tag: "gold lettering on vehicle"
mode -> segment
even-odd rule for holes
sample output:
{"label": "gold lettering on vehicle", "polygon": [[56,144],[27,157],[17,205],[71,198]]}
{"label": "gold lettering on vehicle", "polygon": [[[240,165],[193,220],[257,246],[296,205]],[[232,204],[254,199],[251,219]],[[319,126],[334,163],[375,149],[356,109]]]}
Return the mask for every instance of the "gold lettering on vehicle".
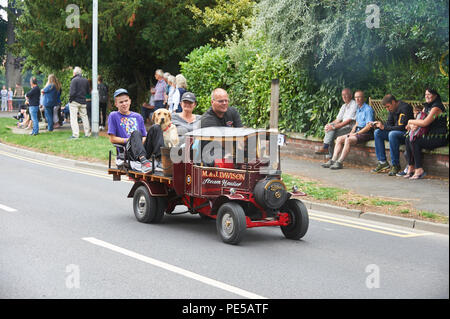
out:
{"label": "gold lettering on vehicle", "polygon": [[214,170],[214,171],[203,170],[202,173],[202,178],[205,178],[214,179],[214,178],[231,180],[244,181],[245,179],[245,174],[242,173],[226,172]]}

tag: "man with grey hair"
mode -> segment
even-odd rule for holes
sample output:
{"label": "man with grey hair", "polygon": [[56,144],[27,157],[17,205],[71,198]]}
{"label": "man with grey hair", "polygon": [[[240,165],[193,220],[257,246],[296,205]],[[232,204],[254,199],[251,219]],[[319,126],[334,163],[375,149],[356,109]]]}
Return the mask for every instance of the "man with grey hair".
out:
{"label": "man with grey hair", "polygon": [[164,107],[165,100],[165,96],[167,84],[164,79],[164,74],[163,70],[159,69],[158,68],[155,72],[155,78],[157,81],[155,88],[155,92],[154,99],[155,106],[154,111],[155,111],[160,108]]}
{"label": "man with grey hair", "polygon": [[79,67],[75,67],[73,71],[73,77],[71,81],[69,99],[70,121],[72,131],[72,135],[69,139],[75,139],[79,138],[78,112],[82,120],[85,137],[89,137],[91,133],[90,128],[89,120],[87,114],[87,110],[86,95],[90,93],[90,86],[88,80],[82,76],[82,69]]}
{"label": "man with grey hair", "polygon": [[342,97],[344,104],[342,105],[337,117],[333,122],[326,124],[324,128],[325,132],[325,136],[323,142],[323,146],[316,149],[316,154],[328,154],[330,158],[333,154],[334,148],[334,142],[337,137],[347,134],[351,131],[353,125],[356,117],[357,104],[352,98],[352,91],[348,88],[342,89]]}

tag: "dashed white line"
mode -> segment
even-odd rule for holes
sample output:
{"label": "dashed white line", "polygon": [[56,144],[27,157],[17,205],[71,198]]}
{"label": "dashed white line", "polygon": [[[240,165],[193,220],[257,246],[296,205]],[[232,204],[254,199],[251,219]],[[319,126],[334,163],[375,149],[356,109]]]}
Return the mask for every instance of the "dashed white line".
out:
{"label": "dashed white line", "polygon": [[0,204],[0,209],[8,212],[15,212],[18,210],[13,208],[12,208],[5,205]]}
{"label": "dashed white line", "polygon": [[227,284],[218,281],[195,273],[170,264],[142,255],[106,242],[92,237],[87,238],[82,238],[82,239],[95,245],[103,247],[127,256],[141,261],[163,269],[206,284],[238,295],[246,298],[255,299],[267,299],[267,298]]}

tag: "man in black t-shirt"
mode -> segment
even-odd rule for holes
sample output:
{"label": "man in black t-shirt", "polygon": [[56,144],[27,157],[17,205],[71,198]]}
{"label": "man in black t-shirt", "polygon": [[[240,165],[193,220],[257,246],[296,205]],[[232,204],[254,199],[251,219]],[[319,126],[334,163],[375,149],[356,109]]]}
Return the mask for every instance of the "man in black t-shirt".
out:
{"label": "man in black t-shirt", "polygon": [[201,124],[201,128],[216,126],[237,127],[243,127],[241,119],[239,114],[237,110],[233,107],[229,107],[229,100],[227,92],[220,88],[216,88],[218,89],[213,90],[211,97],[211,108],[206,112],[202,116],[200,120]]}
{"label": "man in black t-shirt", "polygon": [[[399,156],[399,149],[400,145],[405,143],[406,126],[409,120],[414,118],[412,106],[400,100],[398,100],[391,94],[387,94],[382,101],[383,106],[385,106],[389,113],[389,114],[386,124],[379,121],[373,122],[373,126],[375,129],[374,135],[376,155],[379,162],[376,168],[371,171],[377,173],[390,169],[389,176],[394,176],[401,171]],[[389,164],[386,159],[384,140],[389,141],[390,153],[391,156],[392,168]]]}

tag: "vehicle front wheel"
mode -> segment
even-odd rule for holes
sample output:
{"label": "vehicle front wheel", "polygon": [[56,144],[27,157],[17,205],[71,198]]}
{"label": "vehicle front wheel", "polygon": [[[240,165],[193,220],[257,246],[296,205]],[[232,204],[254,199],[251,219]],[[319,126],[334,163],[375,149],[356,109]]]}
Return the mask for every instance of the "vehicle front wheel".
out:
{"label": "vehicle front wheel", "polygon": [[134,194],[133,199],[133,208],[136,219],[140,222],[145,223],[158,223],[163,219],[165,207],[162,203],[157,197],[151,196],[146,186],[143,185],[137,188]]}
{"label": "vehicle front wheel", "polygon": [[216,225],[217,231],[223,242],[230,244],[238,244],[243,238],[247,228],[246,222],[246,218],[245,213],[243,209],[238,203],[234,202],[229,202],[224,204],[219,208],[217,217],[216,221]]}
{"label": "vehicle front wheel", "polygon": [[300,200],[294,199],[289,199],[283,206],[280,210],[283,213],[288,213],[289,215],[290,223],[286,226],[280,226],[281,230],[285,237],[289,239],[299,240],[305,235],[308,229],[309,225],[309,221],[308,212],[306,206]]}

